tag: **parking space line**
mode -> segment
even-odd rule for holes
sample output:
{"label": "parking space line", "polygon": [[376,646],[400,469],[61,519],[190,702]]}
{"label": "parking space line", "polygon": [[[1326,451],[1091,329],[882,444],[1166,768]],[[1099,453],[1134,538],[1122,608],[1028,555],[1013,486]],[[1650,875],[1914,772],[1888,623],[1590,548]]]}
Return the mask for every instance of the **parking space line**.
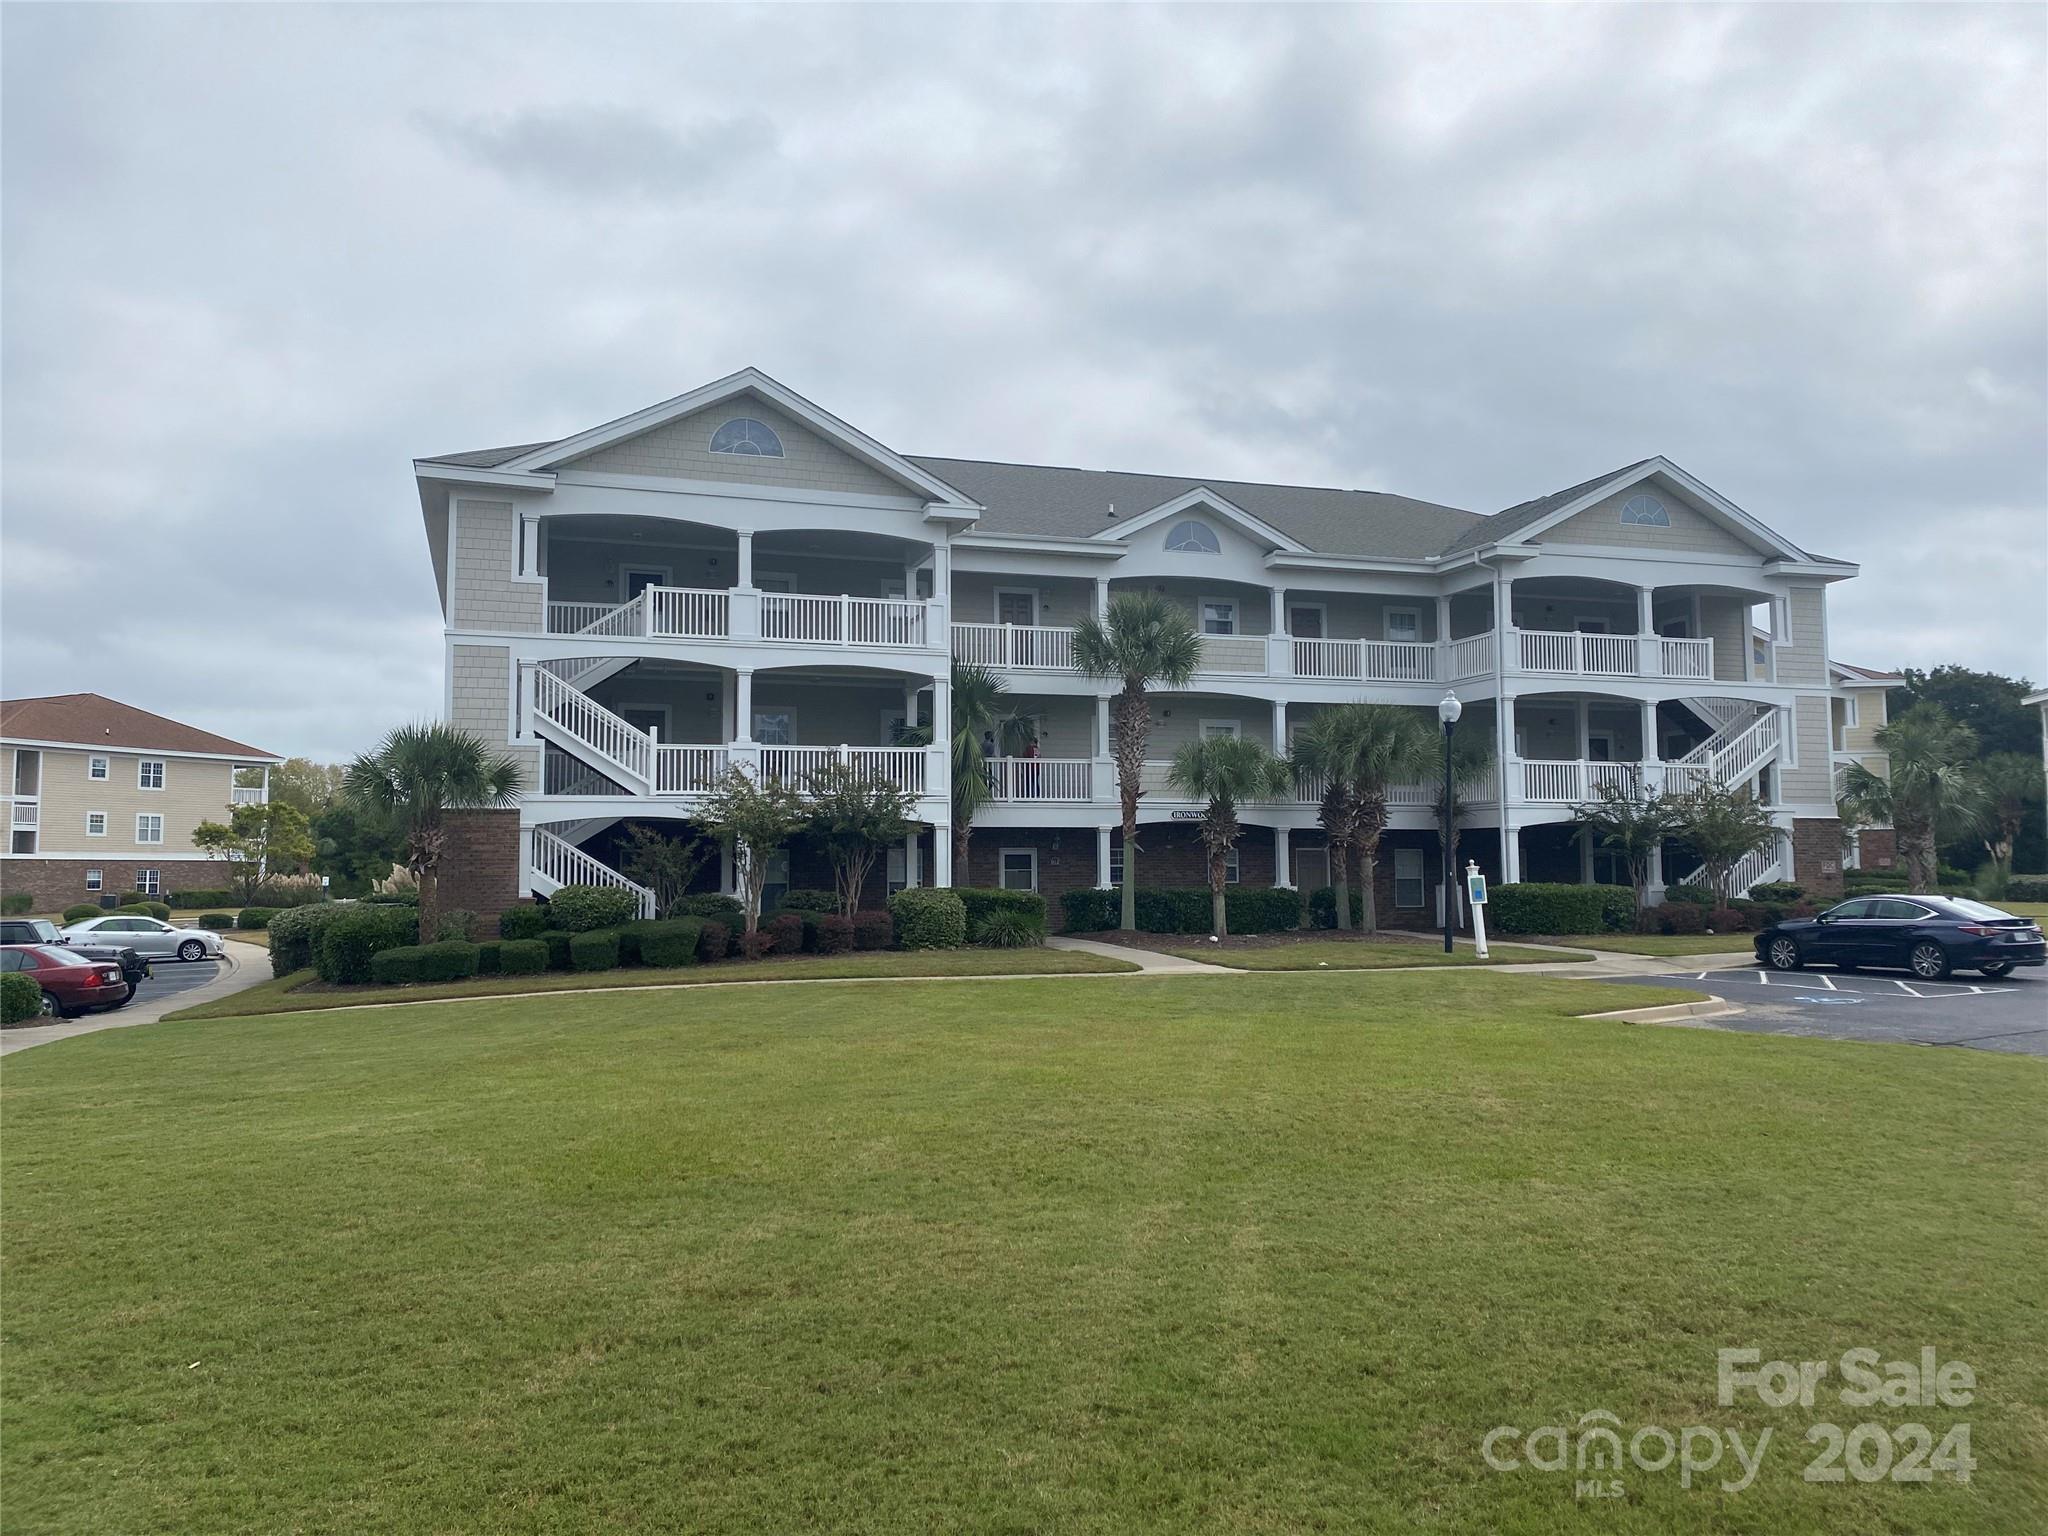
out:
{"label": "parking space line", "polygon": [[1894,980],[1894,984],[1908,995],[1917,998],[1924,996],[1902,981]]}
{"label": "parking space line", "polygon": [[1830,991],[1834,991],[1838,990],[1832,978],[1824,973],[1817,973],[1816,978]]}

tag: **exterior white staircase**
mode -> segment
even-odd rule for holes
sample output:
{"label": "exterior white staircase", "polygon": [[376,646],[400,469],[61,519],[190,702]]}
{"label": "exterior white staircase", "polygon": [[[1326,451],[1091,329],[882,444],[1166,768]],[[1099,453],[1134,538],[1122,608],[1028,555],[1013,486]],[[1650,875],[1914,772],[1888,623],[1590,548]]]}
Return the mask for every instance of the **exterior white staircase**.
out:
{"label": "exterior white staircase", "polygon": [[567,885],[593,885],[624,889],[635,896],[641,919],[655,916],[654,892],[616,871],[542,825],[528,829],[530,885],[537,895],[550,895]]}
{"label": "exterior white staircase", "polygon": [[[1743,701],[1717,700],[1687,700],[1706,719],[1720,721],[1718,729],[1673,765],[1682,770],[1692,770],[1735,787],[1753,780],[1762,769],[1777,758],[1780,746],[1780,718],[1775,710],[1756,711],[1756,707]],[[1707,706],[1737,704],[1740,710],[1725,712]]]}
{"label": "exterior white staircase", "polygon": [[[1747,855],[1731,870],[1726,897],[1743,897],[1757,884],[1790,879],[1786,855],[1786,839],[1782,837],[1769,848]],[[1702,864],[1687,875],[1682,884],[1704,885],[1708,874]]]}
{"label": "exterior white staircase", "polygon": [[652,794],[656,745],[654,739],[545,666],[531,669],[531,726],[537,734],[596,767],[637,794]]}

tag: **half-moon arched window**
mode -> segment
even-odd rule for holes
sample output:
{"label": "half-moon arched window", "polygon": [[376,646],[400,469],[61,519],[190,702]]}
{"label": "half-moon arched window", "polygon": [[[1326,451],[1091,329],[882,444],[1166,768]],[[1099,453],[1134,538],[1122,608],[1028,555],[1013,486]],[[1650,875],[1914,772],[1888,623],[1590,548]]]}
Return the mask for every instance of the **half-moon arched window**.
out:
{"label": "half-moon arched window", "polygon": [[711,452],[770,457],[783,457],[783,447],[776,433],[762,422],[749,418],[737,418],[726,422],[713,433],[709,446]]}
{"label": "half-moon arched window", "polygon": [[1626,525],[1669,527],[1670,521],[1667,509],[1654,495],[1640,494],[1629,497],[1620,510],[1620,523]]}
{"label": "half-moon arched window", "polygon": [[1204,523],[1191,519],[1177,523],[1170,531],[1165,542],[1165,548],[1170,551],[1205,553],[1220,553],[1220,543],[1214,531]]}

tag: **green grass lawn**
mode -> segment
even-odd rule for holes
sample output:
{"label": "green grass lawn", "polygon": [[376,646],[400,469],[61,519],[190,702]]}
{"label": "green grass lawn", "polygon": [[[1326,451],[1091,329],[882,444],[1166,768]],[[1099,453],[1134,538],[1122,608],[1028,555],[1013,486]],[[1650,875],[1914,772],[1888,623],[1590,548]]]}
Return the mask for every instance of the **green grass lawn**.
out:
{"label": "green grass lawn", "polygon": [[1364,969],[1530,963],[1568,963],[1575,958],[1589,960],[1594,957],[1583,950],[1573,954],[1510,944],[1489,944],[1489,959],[1482,962],[1470,947],[1462,947],[1445,956],[1440,942],[1377,942],[1331,939],[1300,941],[1281,945],[1233,948],[1180,941],[1166,941],[1146,946],[1161,952],[1237,969],[1272,971],[1331,969]]}
{"label": "green grass lawn", "polygon": [[[1473,971],[1439,976],[1213,978],[634,993],[118,1029],[9,1057],[4,1075],[7,1525],[33,1532],[856,1531],[2021,1532],[2048,1514],[2041,1404],[2048,1399],[2048,1167],[2042,1063],[2015,1057],[1579,1021],[1570,1014],[1684,995]],[[1773,1428],[1761,1477],[1739,1495],[1630,1469],[1626,1500],[1578,1505],[1569,1474],[1489,1471],[1478,1447],[1493,1426],[1571,1425],[1597,1408],[1638,1426]],[[1715,1348],[1830,1361],[1863,1344],[1909,1359],[1926,1343],[1974,1366],[1980,1394],[1969,1410],[1717,1407]],[[1809,1422],[1972,1422],[1974,1482],[1805,1484]]]}
{"label": "green grass lawn", "polygon": [[1994,902],[1989,904],[1999,907],[2013,915],[2034,918],[2040,920],[2048,920],[2048,903],[2008,902]]}
{"label": "green grass lawn", "polygon": [[1584,944],[1602,951],[1656,956],[1719,953],[1753,952],[1753,934],[1745,932],[1671,935],[1606,933],[1575,938],[1543,939],[1543,943]]}
{"label": "green grass lawn", "polygon": [[831,956],[810,955],[678,968],[624,968],[600,972],[548,972],[535,975],[483,977],[461,982],[390,987],[365,986],[333,987],[319,985],[311,969],[295,972],[231,995],[167,1015],[170,1020],[194,1020],[351,1007],[367,1003],[410,1002],[544,992],[771,981],[880,978],[979,977],[1006,975],[1110,973],[1133,971],[1137,965],[1081,952],[1036,948],[1010,950],[965,948],[928,951],[881,951]]}

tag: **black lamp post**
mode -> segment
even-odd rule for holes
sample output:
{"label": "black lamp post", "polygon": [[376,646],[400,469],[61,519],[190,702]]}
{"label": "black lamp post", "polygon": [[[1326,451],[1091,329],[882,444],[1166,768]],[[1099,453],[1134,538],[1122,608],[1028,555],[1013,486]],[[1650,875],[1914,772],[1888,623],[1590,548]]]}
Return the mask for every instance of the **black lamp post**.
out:
{"label": "black lamp post", "polygon": [[1443,788],[1441,821],[1442,913],[1444,953],[1451,954],[1454,948],[1455,896],[1453,883],[1456,876],[1453,852],[1453,825],[1455,797],[1451,749],[1453,731],[1462,711],[1462,704],[1453,692],[1447,692],[1437,710],[1442,729],[1443,753]]}

